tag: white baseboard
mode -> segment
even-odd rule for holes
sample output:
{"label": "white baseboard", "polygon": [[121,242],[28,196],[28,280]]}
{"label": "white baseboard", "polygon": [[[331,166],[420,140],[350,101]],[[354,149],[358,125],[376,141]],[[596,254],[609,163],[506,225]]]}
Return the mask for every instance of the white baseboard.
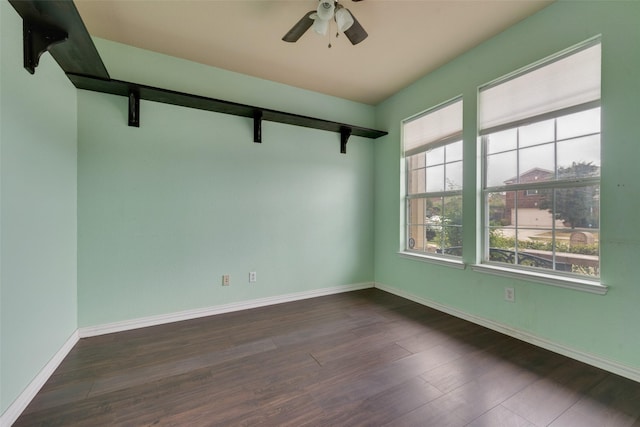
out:
{"label": "white baseboard", "polygon": [[458,309],[424,298],[415,295],[400,289],[380,283],[375,283],[375,287],[382,290],[457,317],[488,328],[551,351],[585,363],[630,379],[635,381],[640,382],[640,369],[622,364],[551,341],[501,323],[478,316],[464,312]]}
{"label": "white baseboard", "polygon": [[76,329],[63,345],[40,371],[24,390],[6,410],[0,417],[0,427],[10,427],[18,418],[64,359],[79,340],[79,335]]}
{"label": "white baseboard", "polygon": [[197,309],[183,311],[122,321],[106,324],[81,328],[78,330],[80,338],[84,338],[152,326],[231,312],[255,308],[282,303],[306,299],[328,295],[375,287],[373,282],[362,283],[332,287],[250,300]]}

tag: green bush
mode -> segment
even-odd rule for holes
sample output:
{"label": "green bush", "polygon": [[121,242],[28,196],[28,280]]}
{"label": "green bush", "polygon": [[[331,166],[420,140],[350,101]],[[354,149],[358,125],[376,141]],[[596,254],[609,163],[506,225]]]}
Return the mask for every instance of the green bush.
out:
{"label": "green bush", "polygon": [[[594,244],[588,245],[581,245],[571,246],[565,243],[558,242],[556,245],[556,251],[559,252],[589,255],[599,255],[599,250],[598,245]],[[516,245],[514,237],[506,237],[497,229],[492,229],[489,234],[490,247],[495,248],[509,249],[514,250]],[[549,251],[553,251],[553,245],[551,241],[518,240],[518,249],[527,249]]]}
{"label": "green bush", "polygon": [[572,253],[588,255],[598,255],[599,253],[599,249],[598,245],[594,244],[589,244],[591,245],[580,245],[571,247],[569,251],[568,252]]}

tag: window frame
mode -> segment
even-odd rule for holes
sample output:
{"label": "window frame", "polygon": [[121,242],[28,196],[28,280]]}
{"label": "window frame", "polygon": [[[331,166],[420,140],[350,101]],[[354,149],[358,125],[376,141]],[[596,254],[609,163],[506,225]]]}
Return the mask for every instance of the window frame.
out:
{"label": "window frame", "polygon": [[[402,210],[405,214],[400,216],[402,221],[401,231],[402,235],[399,253],[403,257],[433,262],[458,268],[466,268],[461,256],[444,253],[435,253],[418,250],[409,247],[410,233],[410,210],[409,206],[410,200],[434,198],[459,197],[463,204],[464,149],[463,130],[462,132],[463,120],[460,116],[460,130],[420,146],[405,151],[405,125],[428,115],[460,102],[460,108],[463,108],[463,97],[460,95],[405,119],[401,121],[401,172],[403,176],[402,201]],[[410,188],[410,174],[413,169],[409,169],[409,158],[415,155],[422,154],[426,155],[429,151],[450,145],[460,142],[461,148],[460,159],[448,162],[446,158],[446,148],[442,164],[446,169],[446,165],[459,162],[462,168],[462,175],[459,189],[452,190],[428,191],[421,193],[409,194]],[[461,220],[459,226],[461,235],[463,228],[463,221]],[[425,157],[425,174],[427,168]]]}
{"label": "window frame", "polygon": [[[516,263],[512,264],[490,260],[490,242],[489,234],[492,227],[490,223],[489,193],[512,191],[524,194],[528,191],[548,190],[554,192],[558,189],[567,189],[594,186],[601,188],[601,175],[599,170],[597,177],[576,177],[557,179],[557,143],[570,138],[558,138],[557,127],[557,119],[567,115],[601,107],[601,99],[568,107],[480,130],[480,125],[478,121],[478,139],[480,148],[479,165],[480,170],[478,187],[480,228],[477,232],[479,239],[478,252],[472,269],[476,271],[527,280],[600,294],[606,294],[607,288],[601,281],[601,276],[591,276],[556,270],[556,231],[555,220],[551,224],[553,246],[552,269],[524,266]],[[498,132],[513,129],[517,130],[524,126],[546,121],[554,119],[554,137],[552,142],[554,153],[554,164],[553,179],[537,182],[519,183],[487,186],[488,165],[487,137]],[[541,68],[593,46],[602,44],[598,37],[538,62],[526,68],[516,71],[483,86],[478,89],[478,112],[480,115],[480,94],[482,90],[496,86]],[[519,158],[521,148],[517,140],[513,150],[516,154],[516,176],[519,177],[524,171],[520,171]],[[598,243],[598,268],[601,268],[601,247]],[[597,133],[602,147],[602,125]],[[516,222],[514,230],[527,229],[527,226],[520,228]],[[588,134],[576,136],[576,138],[588,136]],[[597,228],[600,234],[600,223]],[[556,198],[552,198],[554,205]],[[600,205],[598,200],[598,210]]]}

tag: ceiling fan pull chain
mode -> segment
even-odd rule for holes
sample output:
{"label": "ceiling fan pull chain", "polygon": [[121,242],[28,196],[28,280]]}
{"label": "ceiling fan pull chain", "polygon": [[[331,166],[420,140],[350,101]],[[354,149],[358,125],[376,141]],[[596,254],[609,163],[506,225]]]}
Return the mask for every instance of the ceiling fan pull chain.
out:
{"label": "ceiling fan pull chain", "polygon": [[[335,34],[336,40],[339,36],[339,31],[336,31],[336,36]],[[329,42],[329,46],[327,47],[331,48],[332,47],[331,42]]]}

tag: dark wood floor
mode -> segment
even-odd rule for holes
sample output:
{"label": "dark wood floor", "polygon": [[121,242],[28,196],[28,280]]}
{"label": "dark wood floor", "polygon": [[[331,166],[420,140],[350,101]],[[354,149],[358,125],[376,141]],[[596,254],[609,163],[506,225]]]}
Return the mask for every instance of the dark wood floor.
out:
{"label": "dark wood floor", "polygon": [[378,290],[370,289],[80,340],[14,426],[232,426],[255,425],[278,426],[580,426],[640,426],[640,384],[547,351]]}

